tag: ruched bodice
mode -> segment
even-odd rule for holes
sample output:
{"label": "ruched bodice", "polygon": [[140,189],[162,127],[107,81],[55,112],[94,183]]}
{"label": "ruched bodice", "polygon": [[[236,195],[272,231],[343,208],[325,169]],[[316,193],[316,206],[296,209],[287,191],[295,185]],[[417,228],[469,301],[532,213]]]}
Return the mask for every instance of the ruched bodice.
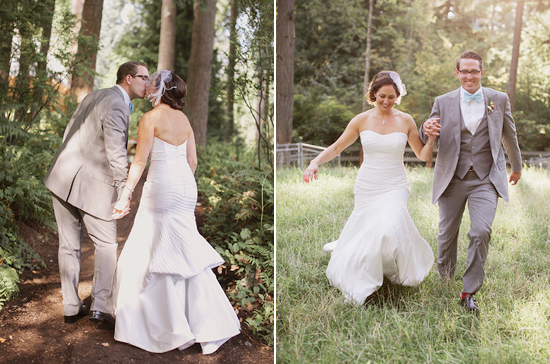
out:
{"label": "ruched bodice", "polygon": [[403,156],[407,141],[407,135],[403,133],[399,132],[388,134],[379,134],[370,130],[365,130],[360,134],[363,151],[363,163],[361,166],[356,179],[354,193],[369,192],[374,190],[381,191],[400,187],[409,191],[409,184],[403,162]]}
{"label": "ruched bodice", "polygon": [[406,134],[400,132],[383,135],[367,130],[360,133],[364,154],[364,159],[357,176],[354,189],[355,199],[355,207],[338,240],[325,245],[324,250],[333,252],[326,273],[330,283],[342,291],[347,300],[356,304],[360,304],[383,284],[383,276],[387,276],[392,282],[405,285],[418,285],[429,272],[433,263],[433,253],[431,248],[418,232],[407,210],[407,201],[410,191],[410,187],[403,162],[403,153],[408,139]]}

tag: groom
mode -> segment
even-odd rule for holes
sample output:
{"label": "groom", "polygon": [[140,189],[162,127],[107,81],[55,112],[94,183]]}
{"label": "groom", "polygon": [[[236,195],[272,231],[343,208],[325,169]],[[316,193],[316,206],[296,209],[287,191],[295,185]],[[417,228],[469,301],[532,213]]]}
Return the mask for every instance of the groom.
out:
{"label": "groom", "polygon": [[[129,117],[133,109],[132,98],[144,98],[149,78],[148,71],[145,64],[140,62],[127,62],[119,67],[117,74],[117,83],[114,87],[93,91],[84,98],[73,115],[65,131],[62,143],[44,179],[45,186],[52,192],[54,209],[59,233],[59,251],[58,256],[63,299],[64,323],[72,323],[88,313],[88,308],[84,305],[78,294],[82,235],[85,227],[95,246],[94,265],[94,275],[91,294],[90,320],[105,322],[110,328],[114,327],[114,310],[113,283],[115,274],[117,247],[117,236],[116,221],[111,218],[114,206],[125,185],[128,171],[127,148]],[[129,211],[129,202],[125,212]]]}
{"label": "groom", "polygon": [[436,98],[432,110],[429,120],[425,121],[420,129],[420,135],[425,144],[429,136],[436,136],[439,147],[434,173],[433,192],[433,203],[439,202],[440,219],[438,237],[438,256],[437,263],[439,274],[447,280],[454,277],[457,258],[457,247],[460,224],[467,201],[470,218],[470,224],[468,254],[463,279],[463,290],[460,304],[476,314],[479,310],[473,295],[481,288],[485,274],[484,267],[487,257],[492,225],[496,212],[498,196],[508,202],[508,193],[506,163],[501,141],[509,157],[512,169],[509,179],[510,185],[515,185],[521,177],[522,161],[508,96],[504,93],[480,86],[483,73],[483,60],[476,52],[468,51],[459,56],[456,65],[456,74],[461,84],[460,88]]}

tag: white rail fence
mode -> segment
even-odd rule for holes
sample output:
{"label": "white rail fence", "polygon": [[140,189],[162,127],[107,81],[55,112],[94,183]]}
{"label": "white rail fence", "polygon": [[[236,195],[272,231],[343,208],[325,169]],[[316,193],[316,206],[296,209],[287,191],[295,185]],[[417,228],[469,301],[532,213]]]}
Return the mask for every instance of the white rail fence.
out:
{"label": "white rail fence", "polygon": [[[319,146],[303,143],[294,143],[290,144],[280,144],[276,146],[276,161],[278,167],[289,166],[295,166],[302,169],[313,159],[327,148]],[[522,152],[523,163],[530,166],[538,168],[550,168],[550,152],[528,151],[530,152]],[[344,155],[340,155],[332,161],[339,165],[348,163],[359,164],[359,160],[360,147],[356,146],[351,146],[344,151]],[[433,158],[426,162],[422,161],[416,157],[411,147],[405,148],[404,163],[424,163],[431,168],[437,157],[438,149],[434,149]],[[510,165],[508,159],[506,164]]]}
{"label": "white rail fence", "polygon": [[[317,146],[304,143],[293,143],[289,144],[280,144],[276,145],[276,156],[277,166],[295,166],[301,169],[324,150],[327,148],[323,147]],[[335,159],[340,166],[341,161],[341,156],[339,155]]]}

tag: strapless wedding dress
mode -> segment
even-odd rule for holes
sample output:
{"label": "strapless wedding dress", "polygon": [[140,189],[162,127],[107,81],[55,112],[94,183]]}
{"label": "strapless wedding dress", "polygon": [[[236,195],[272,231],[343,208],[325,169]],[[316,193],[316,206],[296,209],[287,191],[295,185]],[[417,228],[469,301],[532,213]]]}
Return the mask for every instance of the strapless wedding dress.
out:
{"label": "strapless wedding dress", "polygon": [[410,192],[410,188],[403,162],[404,149],[407,143],[407,135],[400,132],[384,135],[368,130],[360,133],[361,142],[363,147],[364,159],[357,176],[354,189],[355,201],[354,209],[337,241],[325,245],[324,250],[333,252],[326,271],[330,284],[342,291],[347,301],[362,305],[368,296],[380,288],[383,282],[383,276],[387,276],[393,283],[409,286],[416,286],[425,278],[433,265],[434,257],[431,247],[420,235],[407,210],[407,200]]}
{"label": "strapless wedding dress", "polygon": [[203,354],[213,353],[226,341],[240,332],[239,320],[212,270],[224,262],[222,258],[198,232],[194,212],[197,199],[197,186],[186,156],[187,141],[181,145],[175,146],[155,137],[150,154],[150,166],[133,227],[118,261],[116,292],[118,290],[116,316],[115,339],[141,348],[151,352],[164,352],[177,348],[183,350],[196,342],[201,343]]}

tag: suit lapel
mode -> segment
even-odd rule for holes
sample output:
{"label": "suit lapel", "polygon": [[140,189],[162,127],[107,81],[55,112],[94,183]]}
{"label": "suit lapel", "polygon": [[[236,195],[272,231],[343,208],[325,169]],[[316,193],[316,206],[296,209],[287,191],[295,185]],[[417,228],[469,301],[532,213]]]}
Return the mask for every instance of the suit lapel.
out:
{"label": "suit lapel", "polygon": [[451,137],[454,138],[456,144],[457,150],[460,150],[460,145],[461,139],[460,141],[461,129],[461,119],[462,117],[460,105],[460,88],[449,94],[450,99],[449,111],[449,115],[452,115],[452,120]]}
{"label": "suit lapel", "polygon": [[[126,117],[125,122],[126,130],[125,135],[126,133],[126,141],[128,144],[129,135],[129,131],[128,133],[129,127],[129,120],[130,114],[128,110],[128,117]],[[114,90],[120,97],[124,102],[124,97],[121,90],[117,86],[113,86],[110,90]]]}
{"label": "suit lapel", "polygon": [[493,160],[497,160],[496,159],[498,153],[498,149],[500,146],[500,142],[495,136],[495,132],[494,128],[498,127],[495,121],[496,109],[490,113],[488,112],[489,102],[490,98],[494,105],[493,97],[495,97],[495,93],[491,89],[483,88],[482,90],[484,97],[485,108],[485,112],[484,117],[487,117],[489,138],[491,147],[491,151],[493,156]]}

